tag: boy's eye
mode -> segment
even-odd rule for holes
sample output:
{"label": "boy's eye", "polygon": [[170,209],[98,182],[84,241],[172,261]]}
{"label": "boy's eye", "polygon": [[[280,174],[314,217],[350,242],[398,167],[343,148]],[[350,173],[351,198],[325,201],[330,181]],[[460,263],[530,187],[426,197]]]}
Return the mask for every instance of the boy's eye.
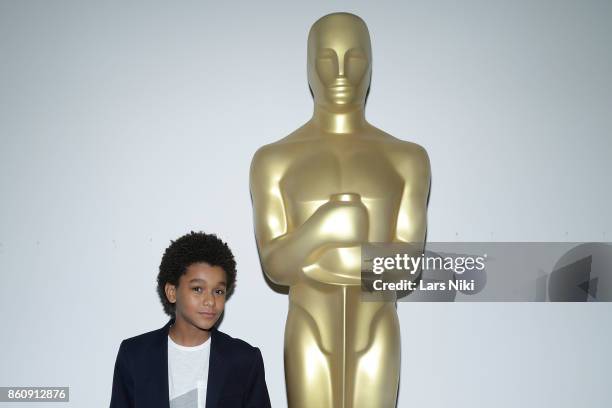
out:
{"label": "boy's eye", "polygon": [[223,289],[217,289],[216,292],[218,295],[223,295],[225,294],[225,290]]}
{"label": "boy's eye", "polygon": [[191,289],[194,290],[194,291],[199,293],[200,291],[201,293],[202,289],[201,287],[195,287]]}

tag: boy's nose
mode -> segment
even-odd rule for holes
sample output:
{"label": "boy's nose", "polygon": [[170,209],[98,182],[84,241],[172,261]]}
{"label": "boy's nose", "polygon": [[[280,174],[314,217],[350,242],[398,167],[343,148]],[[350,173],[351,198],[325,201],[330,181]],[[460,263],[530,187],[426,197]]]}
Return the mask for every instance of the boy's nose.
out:
{"label": "boy's nose", "polygon": [[204,305],[210,305],[210,306],[214,305],[214,296],[210,295],[206,296],[205,296],[203,300]]}

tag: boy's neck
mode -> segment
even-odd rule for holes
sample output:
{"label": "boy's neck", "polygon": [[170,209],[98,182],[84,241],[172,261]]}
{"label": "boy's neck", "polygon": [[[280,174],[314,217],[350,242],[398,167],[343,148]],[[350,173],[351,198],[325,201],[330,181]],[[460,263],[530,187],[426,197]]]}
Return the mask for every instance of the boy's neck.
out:
{"label": "boy's neck", "polygon": [[188,347],[192,347],[200,345],[207,341],[210,337],[210,331],[204,330],[194,326],[181,319],[176,319],[174,323],[170,326],[169,335],[174,342],[182,346]]}

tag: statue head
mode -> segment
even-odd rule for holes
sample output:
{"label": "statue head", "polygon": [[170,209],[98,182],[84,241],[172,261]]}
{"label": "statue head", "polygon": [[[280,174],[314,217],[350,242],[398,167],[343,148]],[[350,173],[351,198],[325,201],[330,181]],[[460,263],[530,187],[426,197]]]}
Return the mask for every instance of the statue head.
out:
{"label": "statue head", "polygon": [[359,17],[349,13],[334,13],[322,17],[313,24],[309,33],[308,41],[307,62],[308,82],[313,94],[315,104],[319,105],[330,111],[340,113],[348,111],[365,104],[367,92],[370,84],[372,59],[369,31],[364,21]]}

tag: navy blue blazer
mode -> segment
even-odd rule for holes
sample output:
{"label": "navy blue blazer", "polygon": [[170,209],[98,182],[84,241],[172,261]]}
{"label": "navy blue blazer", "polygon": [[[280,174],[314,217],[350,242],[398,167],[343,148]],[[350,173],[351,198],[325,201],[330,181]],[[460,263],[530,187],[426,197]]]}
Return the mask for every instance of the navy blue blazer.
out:
{"label": "navy blue blazer", "polygon": [[[171,319],[163,328],[121,341],[115,365],[110,408],[169,408],[168,363],[168,329],[175,319]],[[235,339],[213,328],[211,332],[211,340],[206,401],[206,408],[270,408],[270,402],[265,379],[263,360],[259,349],[239,339]]]}

